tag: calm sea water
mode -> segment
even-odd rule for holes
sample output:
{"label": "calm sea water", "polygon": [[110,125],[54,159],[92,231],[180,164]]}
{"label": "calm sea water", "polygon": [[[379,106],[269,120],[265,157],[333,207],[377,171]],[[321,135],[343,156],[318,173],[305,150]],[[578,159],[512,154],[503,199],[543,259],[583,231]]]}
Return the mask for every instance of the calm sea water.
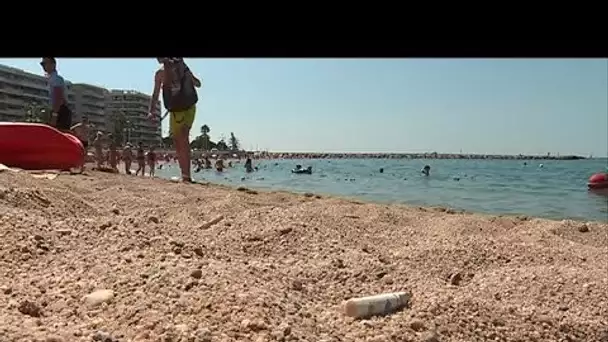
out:
{"label": "calm sea water", "polygon": [[[230,185],[337,195],[384,203],[400,203],[424,206],[444,206],[476,212],[499,214],[517,214],[558,219],[570,218],[574,219],[608,221],[608,196],[591,193],[587,190],[586,183],[591,174],[604,171],[608,165],[608,159],[568,161],[529,161],[501,160],[380,160],[374,159],[320,160],[265,160],[253,161],[260,170],[250,174],[245,174],[242,162],[222,173],[209,169],[193,174],[195,179]],[[168,178],[180,175],[176,163],[157,171],[158,176]],[[313,167],[313,175],[296,175],[289,171],[297,164]],[[425,177],[419,172],[426,163],[432,167],[430,177]],[[379,173],[379,168],[384,168],[384,173]]]}

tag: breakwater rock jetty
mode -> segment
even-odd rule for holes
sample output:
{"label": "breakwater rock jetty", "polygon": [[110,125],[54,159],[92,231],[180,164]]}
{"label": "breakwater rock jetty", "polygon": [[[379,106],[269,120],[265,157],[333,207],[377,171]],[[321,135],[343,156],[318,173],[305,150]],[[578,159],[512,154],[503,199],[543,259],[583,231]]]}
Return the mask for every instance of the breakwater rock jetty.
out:
{"label": "breakwater rock jetty", "polygon": [[501,155],[479,154],[453,154],[431,153],[320,153],[316,152],[310,153],[282,152],[266,152],[265,155],[271,159],[458,159],[511,160],[577,160],[586,159],[586,157],[573,155],[558,156],[546,155]]}

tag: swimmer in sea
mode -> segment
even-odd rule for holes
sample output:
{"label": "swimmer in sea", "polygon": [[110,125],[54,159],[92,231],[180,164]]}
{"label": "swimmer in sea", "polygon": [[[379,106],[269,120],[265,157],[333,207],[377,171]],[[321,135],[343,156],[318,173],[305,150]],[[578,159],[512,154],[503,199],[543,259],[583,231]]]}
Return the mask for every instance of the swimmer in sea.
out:
{"label": "swimmer in sea", "polygon": [[430,171],[431,167],[429,165],[425,165],[423,169],[422,168],[421,173],[425,175],[425,176],[429,176],[430,175]]}
{"label": "swimmer in sea", "polygon": [[138,170],[137,168],[135,175],[137,176],[141,170],[142,173],[141,176],[145,176],[145,154],[142,143],[140,142],[139,141],[138,148],[136,153],[136,157],[138,165]]}
{"label": "swimmer in sea", "polygon": [[224,167],[223,160],[220,158],[219,158],[216,160],[215,167],[218,172],[223,172]]}
{"label": "swimmer in sea", "polygon": [[122,161],[123,159],[125,168],[125,172],[127,175],[131,175],[131,165],[133,157],[133,153],[131,147],[131,146],[128,142],[123,149],[122,154]]}
{"label": "swimmer in sea", "polygon": [[156,154],[154,150],[154,147],[150,147],[149,151],[147,154],[147,158],[149,169],[150,170],[149,173],[150,177],[154,177],[155,173],[156,163]]}

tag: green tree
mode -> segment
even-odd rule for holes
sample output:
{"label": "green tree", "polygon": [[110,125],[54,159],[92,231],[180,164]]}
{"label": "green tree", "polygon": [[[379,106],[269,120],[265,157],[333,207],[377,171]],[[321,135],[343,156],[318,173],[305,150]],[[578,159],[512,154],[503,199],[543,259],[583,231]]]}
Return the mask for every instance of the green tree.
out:
{"label": "green tree", "polygon": [[49,112],[46,107],[41,105],[42,104],[35,102],[26,104],[25,108],[25,122],[36,123],[48,123],[50,120]]}
{"label": "green tree", "polygon": [[201,126],[200,131],[200,135],[203,136],[208,135],[210,133],[210,129],[208,125],[205,124]]}
{"label": "green tree", "polygon": [[222,137],[217,143],[216,146],[217,149],[221,151],[225,151],[228,150],[228,147],[225,141],[225,138]]}
{"label": "green tree", "polygon": [[202,146],[198,148],[208,150],[210,149],[210,139],[209,132],[210,134],[210,129],[208,125],[205,124],[201,126],[200,130],[201,134],[200,135]]}
{"label": "green tree", "polygon": [[215,143],[199,135],[196,138],[192,140],[190,144],[191,148],[200,150],[204,150],[205,148],[212,149],[217,147]]}
{"label": "green tree", "polygon": [[239,149],[240,144],[238,139],[235,136],[233,132],[231,132],[230,135],[229,143],[230,145],[230,150],[234,151],[238,151]]}

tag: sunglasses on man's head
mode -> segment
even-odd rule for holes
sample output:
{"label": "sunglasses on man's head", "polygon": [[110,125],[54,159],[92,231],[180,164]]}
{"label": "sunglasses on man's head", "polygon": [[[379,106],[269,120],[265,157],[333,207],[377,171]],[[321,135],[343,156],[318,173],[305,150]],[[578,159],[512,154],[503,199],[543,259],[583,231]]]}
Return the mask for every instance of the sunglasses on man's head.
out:
{"label": "sunglasses on man's head", "polygon": [[53,64],[53,61],[48,59],[46,59],[42,60],[39,64],[42,66],[49,65],[49,64]]}

